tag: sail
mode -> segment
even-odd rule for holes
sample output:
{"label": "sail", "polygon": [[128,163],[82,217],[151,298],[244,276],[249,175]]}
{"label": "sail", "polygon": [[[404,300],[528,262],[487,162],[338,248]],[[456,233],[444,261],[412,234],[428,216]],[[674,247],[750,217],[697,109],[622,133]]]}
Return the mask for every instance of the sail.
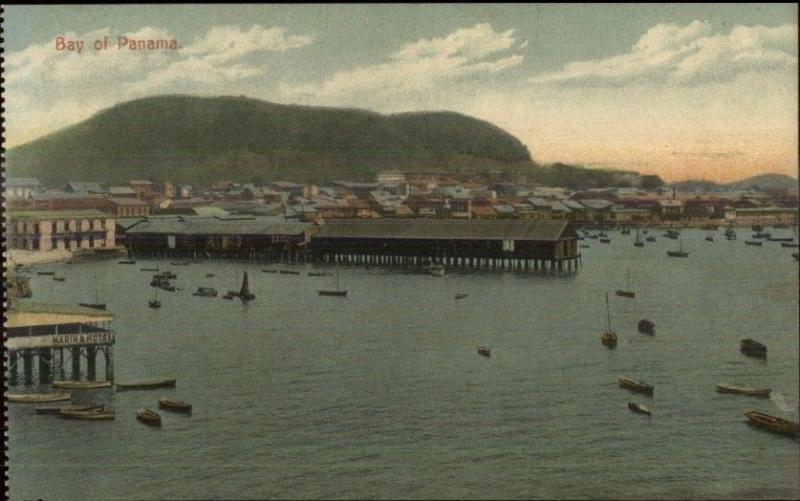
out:
{"label": "sail", "polygon": [[243,281],[239,294],[239,295],[243,297],[249,295],[248,278],[247,272],[245,270],[244,274]]}

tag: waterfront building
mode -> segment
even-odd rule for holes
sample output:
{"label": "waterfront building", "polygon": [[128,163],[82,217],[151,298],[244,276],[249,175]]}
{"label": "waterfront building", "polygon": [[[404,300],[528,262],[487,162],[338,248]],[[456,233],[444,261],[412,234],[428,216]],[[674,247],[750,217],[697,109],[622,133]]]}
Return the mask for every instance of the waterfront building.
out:
{"label": "waterfront building", "polygon": [[88,249],[115,246],[115,225],[114,218],[108,214],[96,210],[46,211],[32,210],[28,211],[13,211],[8,213],[9,221],[7,228],[8,248],[38,251]]}
{"label": "waterfront building", "polygon": [[118,218],[123,217],[135,217],[140,216],[147,217],[150,213],[150,205],[143,201],[135,198],[118,198],[114,197],[108,199],[111,206],[111,210],[113,215]]}
{"label": "waterfront building", "polygon": [[137,198],[137,193],[134,189],[129,186],[110,186],[108,189],[108,193],[110,197],[119,198]]}

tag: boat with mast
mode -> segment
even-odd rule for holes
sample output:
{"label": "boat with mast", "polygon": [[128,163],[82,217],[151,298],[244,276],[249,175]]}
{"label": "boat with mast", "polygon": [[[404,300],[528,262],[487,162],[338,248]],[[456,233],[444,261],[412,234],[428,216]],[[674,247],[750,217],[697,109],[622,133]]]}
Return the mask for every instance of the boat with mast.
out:
{"label": "boat with mast", "polygon": [[682,247],[682,243],[679,239],[678,241],[679,245],[679,250],[671,250],[673,251],[668,250],[667,253],[668,257],[684,257],[682,258],[688,257],[689,254],[688,251],[684,251]]}
{"label": "boat with mast", "polygon": [[348,290],[342,290],[340,287],[339,275],[339,271],[337,268],[336,275],[336,290],[318,290],[318,294],[321,296],[325,296],[346,297]]}
{"label": "boat with mast", "polygon": [[610,321],[610,311],[608,295],[606,291],[607,322],[607,327],[606,332],[603,333],[601,337],[601,343],[610,349],[615,348],[617,344],[617,335],[612,331]]}
{"label": "boat with mast", "polygon": [[644,247],[644,242],[643,240],[642,242],[640,229],[637,226],[636,232],[636,236],[634,244],[635,247]]}
{"label": "boat with mast", "polygon": [[158,288],[154,288],[154,298],[149,301],[149,307],[152,308],[159,308],[162,306],[160,301],[158,300],[158,296],[157,292]]}
{"label": "boat with mast", "polygon": [[101,310],[106,310],[106,303],[99,303],[98,284],[97,278],[97,274],[95,272],[95,278],[94,282],[95,288],[95,303],[77,303],[81,306],[94,309]]}
{"label": "boat with mast", "polygon": [[632,291],[630,281],[630,271],[628,268],[627,273],[627,290],[615,290],[617,296],[625,297],[630,298],[635,298],[635,292]]}
{"label": "boat with mast", "polygon": [[248,273],[244,270],[242,284],[239,291],[229,291],[222,297],[225,299],[232,299],[236,297],[245,302],[255,299],[255,295],[249,291],[249,286]]}

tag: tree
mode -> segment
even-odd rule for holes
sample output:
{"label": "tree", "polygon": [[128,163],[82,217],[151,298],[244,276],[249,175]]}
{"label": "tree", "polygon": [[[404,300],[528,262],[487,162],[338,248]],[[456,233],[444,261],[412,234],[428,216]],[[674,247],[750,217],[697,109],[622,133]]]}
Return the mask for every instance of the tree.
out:
{"label": "tree", "polygon": [[641,177],[639,185],[640,189],[650,190],[654,190],[663,187],[665,183],[658,175],[645,175]]}

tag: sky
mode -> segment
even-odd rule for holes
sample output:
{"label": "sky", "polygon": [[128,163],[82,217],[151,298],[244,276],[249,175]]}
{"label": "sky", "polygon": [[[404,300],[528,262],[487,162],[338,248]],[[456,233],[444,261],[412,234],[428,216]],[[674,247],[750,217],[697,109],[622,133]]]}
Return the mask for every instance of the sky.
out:
{"label": "sky", "polygon": [[[4,6],[5,147],[14,147],[80,121],[116,103],[151,95],[180,93],[207,96],[242,95],[281,103],[365,108],[382,113],[447,109],[490,121],[521,139],[539,164],[561,162],[658,174],[666,180],[703,179],[726,182],[764,173],[798,174],[798,8],[796,4],[541,4],[353,5],[54,5]],[[176,49],[119,47],[119,36],[136,41],[175,40]],[[84,41],[80,53],[57,43]]]}

